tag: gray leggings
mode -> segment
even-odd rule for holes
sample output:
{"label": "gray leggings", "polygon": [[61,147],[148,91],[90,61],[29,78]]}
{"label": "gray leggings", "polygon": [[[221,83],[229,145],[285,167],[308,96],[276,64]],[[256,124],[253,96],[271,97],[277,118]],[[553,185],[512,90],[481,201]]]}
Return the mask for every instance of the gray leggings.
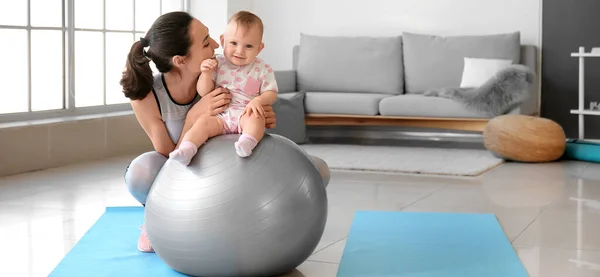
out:
{"label": "gray leggings", "polygon": [[[155,151],[147,152],[135,158],[126,169],[125,176],[125,183],[133,197],[142,204],[145,205],[148,194],[156,176],[164,164],[167,160],[167,158]],[[314,156],[310,156],[321,175],[325,186],[328,185],[330,177],[330,172],[327,164],[321,159]]]}

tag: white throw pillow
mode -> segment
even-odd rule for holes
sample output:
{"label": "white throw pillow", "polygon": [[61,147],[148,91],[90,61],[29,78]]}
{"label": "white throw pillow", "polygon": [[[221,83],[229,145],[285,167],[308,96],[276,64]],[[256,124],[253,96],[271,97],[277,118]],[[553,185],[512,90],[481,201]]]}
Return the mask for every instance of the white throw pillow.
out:
{"label": "white throw pillow", "polygon": [[467,88],[478,87],[487,81],[492,77],[498,72],[506,68],[512,64],[512,60],[496,59],[492,59],[474,58],[464,57],[464,68],[462,77],[461,88]]}

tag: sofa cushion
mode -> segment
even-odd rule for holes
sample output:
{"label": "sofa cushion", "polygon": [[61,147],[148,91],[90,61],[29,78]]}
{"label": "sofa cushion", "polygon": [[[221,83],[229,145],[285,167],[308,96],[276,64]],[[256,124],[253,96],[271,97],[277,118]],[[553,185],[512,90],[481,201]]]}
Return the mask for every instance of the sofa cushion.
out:
{"label": "sofa cushion", "polygon": [[338,92],[306,92],[305,107],[306,113],[333,114],[364,115],[377,115],[378,113],[380,100],[386,97],[390,97],[390,95],[385,94],[363,93],[353,93],[347,92],[342,94]]}
{"label": "sofa cushion", "polygon": [[296,72],[293,70],[275,70],[274,73],[278,88],[278,92],[280,96],[281,95],[285,93],[288,93],[297,92],[296,85]]}
{"label": "sofa cushion", "polygon": [[285,137],[299,144],[305,143],[307,141],[307,137],[305,121],[305,111],[304,107],[305,93],[279,93],[276,101],[272,106],[276,116],[277,123],[275,128],[271,129],[266,129],[265,132],[268,133],[277,134]]}
{"label": "sofa cushion", "polygon": [[431,97],[415,94],[404,94],[406,95],[393,96],[387,97],[381,100],[379,104],[380,114],[386,116],[428,117],[445,117],[468,118],[485,118],[487,117],[468,110],[460,103],[447,98]]}
{"label": "sofa cushion", "polygon": [[401,94],[403,89],[402,36],[388,37],[348,37],[334,36],[330,37],[301,34],[297,65],[297,84],[300,91],[354,92],[364,93]]}
{"label": "sofa cushion", "polygon": [[477,58],[500,59],[510,60],[516,64],[520,62],[520,32],[504,34],[473,36],[452,36],[446,37],[409,33],[404,32],[403,37],[403,48],[405,83],[407,93],[422,93],[427,90],[448,87],[460,87],[464,65],[464,57]]}

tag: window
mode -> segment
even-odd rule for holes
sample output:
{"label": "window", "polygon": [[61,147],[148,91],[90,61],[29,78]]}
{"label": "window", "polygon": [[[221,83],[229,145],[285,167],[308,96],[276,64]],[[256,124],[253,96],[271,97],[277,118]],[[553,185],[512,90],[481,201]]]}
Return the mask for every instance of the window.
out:
{"label": "window", "polygon": [[17,120],[46,118],[54,116],[91,114],[101,112],[130,110],[128,99],[123,96],[119,82],[125,63],[127,54],[133,42],[143,36],[152,23],[160,14],[177,10],[188,10],[186,0],[0,0],[0,51],[4,59],[0,72],[3,87],[0,93],[0,121],[4,122]]}

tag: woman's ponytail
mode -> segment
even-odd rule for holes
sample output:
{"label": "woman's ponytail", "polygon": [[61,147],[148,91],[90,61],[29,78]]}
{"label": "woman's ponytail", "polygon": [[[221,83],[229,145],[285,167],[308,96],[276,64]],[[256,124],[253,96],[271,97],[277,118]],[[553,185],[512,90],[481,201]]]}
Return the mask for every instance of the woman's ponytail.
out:
{"label": "woman's ponytail", "polygon": [[[175,11],[160,15],[147,32],[145,36],[138,41],[134,42],[127,57],[126,66],[120,81],[125,97],[134,100],[144,99],[152,89],[153,81],[153,73],[149,63],[151,59],[159,73],[169,72],[174,68],[171,61],[174,56],[184,56],[188,55],[192,42],[189,32],[193,17],[188,13],[179,11]],[[148,50],[144,49],[148,46]]]}
{"label": "woman's ponytail", "polygon": [[151,68],[149,64],[150,60],[143,48],[148,46],[148,40],[143,38],[138,41],[134,42],[127,57],[126,66],[125,70],[122,74],[120,84],[123,88],[124,95],[131,100],[139,100],[145,98],[152,88],[153,82],[153,77]]}

